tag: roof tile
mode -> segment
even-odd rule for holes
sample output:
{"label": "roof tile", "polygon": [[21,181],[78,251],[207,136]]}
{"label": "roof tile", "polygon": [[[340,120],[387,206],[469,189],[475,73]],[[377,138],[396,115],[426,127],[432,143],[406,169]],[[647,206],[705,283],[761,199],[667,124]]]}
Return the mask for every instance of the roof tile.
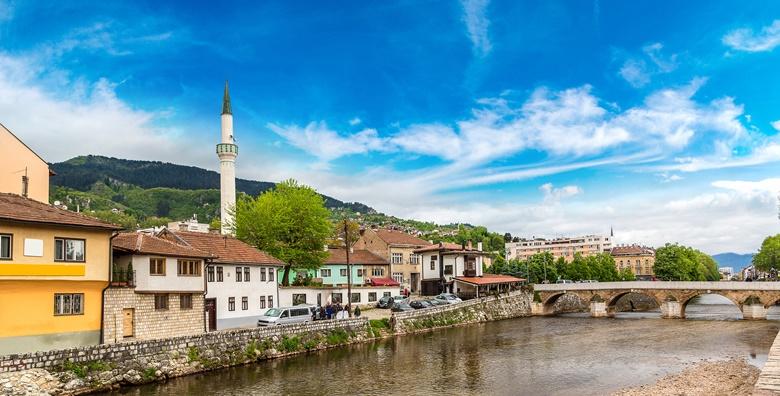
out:
{"label": "roof tile", "polygon": [[0,220],[6,220],[24,222],[95,228],[100,228],[108,230],[118,230],[122,227],[99,220],[88,216],[63,209],[14,194],[6,193],[0,193]]}

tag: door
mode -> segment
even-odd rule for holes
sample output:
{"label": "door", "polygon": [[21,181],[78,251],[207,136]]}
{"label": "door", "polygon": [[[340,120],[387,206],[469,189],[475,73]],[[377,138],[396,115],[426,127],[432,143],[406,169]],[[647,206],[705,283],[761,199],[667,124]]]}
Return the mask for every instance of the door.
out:
{"label": "door", "polygon": [[123,311],[123,337],[127,338],[128,337],[134,337],[134,308],[124,308]]}
{"label": "door", "polygon": [[212,298],[210,299],[206,299],[204,304],[205,310],[207,317],[208,322],[207,325],[207,331],[215,331],[217,327],[216,322],[217,324],[216,311],[216,298]]}
{"label": "door", "polygon": [[412,293],[416,293],[418,292],[419,284],[419,273],[411,273],[411,291]]}

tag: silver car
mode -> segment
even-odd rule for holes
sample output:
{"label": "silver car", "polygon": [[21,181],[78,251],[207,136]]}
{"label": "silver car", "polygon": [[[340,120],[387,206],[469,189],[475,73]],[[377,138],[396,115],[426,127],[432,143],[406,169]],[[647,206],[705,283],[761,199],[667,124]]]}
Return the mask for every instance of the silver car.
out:
{"label": "silver car", "polygon": [[434,297],[437,301],[445,302],[449,304],[453,304],[462,302],[463,301],[459,297],[454,294],[450,293],[443,293]]}
{"label": "silver car", "polygon": [[313,313],[312,312],[311,306],[299,305],[301,306],[270,308],[258,319],[257,326],[268,326],[289,324],[296,323],[306,323],[311,321]]}

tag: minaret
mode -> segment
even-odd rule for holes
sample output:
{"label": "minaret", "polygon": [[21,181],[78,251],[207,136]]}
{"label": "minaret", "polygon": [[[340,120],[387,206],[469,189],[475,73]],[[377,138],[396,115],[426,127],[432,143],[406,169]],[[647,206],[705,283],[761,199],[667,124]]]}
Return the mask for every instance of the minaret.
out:
{"label": "minaret", "polygon": [[226,80],[224,91],[221,119],[221,143],[217,144],[216,151],[220,161],[221,203],[221,234],[231,234],[231,228],[233,224],[233,216],[230,211],[234,210],[236,198],[235,185],[235,162],[237,155],[237,145],[234,144],[232,114],[228,84]]}

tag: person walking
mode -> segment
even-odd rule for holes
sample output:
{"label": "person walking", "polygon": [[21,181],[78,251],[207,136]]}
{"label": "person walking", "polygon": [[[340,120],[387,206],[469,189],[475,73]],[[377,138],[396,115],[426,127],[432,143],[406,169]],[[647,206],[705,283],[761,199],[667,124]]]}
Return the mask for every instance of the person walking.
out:
{"label": "person walking", "polygon": [[331,319],[331,316],[333,312],[333,308],[331,304],[328,304],[326,307],[326,319]]}
{"label": "person walking", "polygon": [[355,310],[354,311],[354,316],[357,318],[359,318],[361,314],[361,312],[359,306],[356,306]]}

